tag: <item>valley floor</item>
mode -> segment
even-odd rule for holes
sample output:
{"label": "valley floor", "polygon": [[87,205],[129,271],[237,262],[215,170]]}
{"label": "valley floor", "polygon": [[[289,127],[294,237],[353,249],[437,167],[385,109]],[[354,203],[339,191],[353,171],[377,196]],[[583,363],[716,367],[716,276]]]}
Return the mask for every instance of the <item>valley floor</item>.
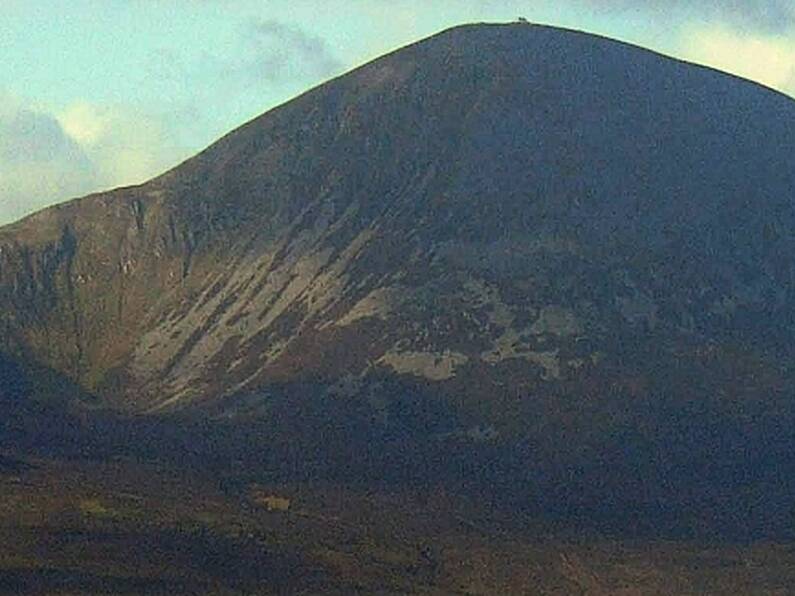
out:
{"label": "valley floor", "polygon": [[[0,594],[74,595],[97,594],[532,594],[644,595],[665,594],[791,594],[795,583],[795,545],[770,542],[738,544],[609,537],[591,532],[585,534],[498,512],[482,503],[449,494],[441,488],[421,492],[391,491],[327,484],[251,484],[248,480],[120,459],[111,462],[27,460],[29,467],[11,464],[7,457],[0,471]],[[263,496],[289,498],[289,509],[269,511]]]}

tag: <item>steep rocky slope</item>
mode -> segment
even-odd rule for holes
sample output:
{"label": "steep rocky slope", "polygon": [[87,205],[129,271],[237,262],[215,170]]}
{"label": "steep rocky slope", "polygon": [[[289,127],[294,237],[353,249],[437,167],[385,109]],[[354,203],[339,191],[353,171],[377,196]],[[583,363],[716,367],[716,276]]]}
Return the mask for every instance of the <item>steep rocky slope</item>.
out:
{"label": "steep rocky slope", "polygon": [[197,411],[228,418],[268,417],[288,393],[290,407],[323,416],[362,408],[387,437],[417,433],[480,442],[516,436],[554,460],[562,443],[584,457],[605,445],[674,441],[684,458],[694,445],[718,441],[732,458],[739,444],[786,425],[792,417],[792,353],[795,264],[795,102],[750,82],[600,37],[531,24],[457,27],[365,65],[247,123],[184,164],[144,185],[107,192],[53,207],[0,230],[0,350],[28,371],[34,394],[53,394],[72,381],[85,392],[88,405],[138,413]]}

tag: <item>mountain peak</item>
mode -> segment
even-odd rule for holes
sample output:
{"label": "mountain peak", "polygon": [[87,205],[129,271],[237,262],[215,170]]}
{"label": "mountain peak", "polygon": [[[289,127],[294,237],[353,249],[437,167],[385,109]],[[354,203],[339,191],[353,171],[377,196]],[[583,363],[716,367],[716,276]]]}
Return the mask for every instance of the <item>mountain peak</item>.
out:
{"label": "mountain peak", "polygon": [[[657,375],[642,362],[625,363],[627,344],[653,359],[703,343],[748,342],[776,352],[791,332],[791,263],[795,169],[789,149],[795,145],[795,102],[735,78],[593,35],[526,23],[459,26],[387,55],[316,88],[238,128],[190,160],[146,184],[85,198],[34,216],[0,232],[0,287],[6,352],[29,358],[70,378],[114,408],[156,411],[264,401],[272,387],[309,382],[328,388],[348,378],[363,392],[372,378],[384,376],[430,384],[471,416],[500,393],[498,400],[578,391],[601,375]],[[506,423],[503,409],[487,422]]]}
{"label": "mountain peak", "polygon": [[[470,492],[494,514],[494,503],[533,507],[583,520],[616,520],[641,533],[647,514],[650,527],[740,527],[786,534],[791,510],[795,369],[795,102],[747,81],[588,34],[524,23],[456,27],[355,69],[243,125],[170,172],[139,186],[100,193],[46,210],[0,230],[0,445],[65,446],[66,452],[123,453],[126,458],[165,453],[180,466],[217,461],[220,478],[344,479],[400,484],[402,509],[407,481]],[[440,508],[450,509],[445,493],[429,489]]]}

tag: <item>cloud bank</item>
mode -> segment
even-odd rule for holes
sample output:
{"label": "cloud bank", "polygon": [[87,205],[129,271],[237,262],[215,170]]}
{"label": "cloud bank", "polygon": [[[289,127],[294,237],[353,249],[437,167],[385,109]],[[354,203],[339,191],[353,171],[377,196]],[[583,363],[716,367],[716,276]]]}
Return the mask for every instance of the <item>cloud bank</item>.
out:
{"label": "cloud bank", "polygon": [[753,30],[763,33],[779,33],[795,27],[795,4],[790,0],[648,0],[641,2],[634,0],[574,0],[590,8],[595,12],[608,11],[616,12],[629,11],[640,13],[650,13],[668,20],[675,18],[682,20],[698,19],[713,23],[724,23],[739,29],[749,31]]}
{"label": "cloud bank", "polygon": [[84,102],[74,103],[61,113],[55,114],[26,106],[25,102],[2,95],[0,114],[0,225],[8,223],[55,202],[87,194],[100,189],[139,183],[171,166],[180,157],[179,151],[172,147],[162,126],[154,119],[130,110],[97,106]]}
{"label": "cloud bank", "polygon": [[174,143],[174,139],[165,122],[153,116],[125,106],[103,106],[81,101],[73,104],[57,116],[63,129],[81,148],[95,166],[99,181],[107,186],[120,186],[140,183],[157,174],[181,157],[187,157]]}
{"label": "cloud bank", "polygon": [[86,193],[96,187],[98,178],[94,165],[79,145],[63,129],[58,120],[51,115],[19,107],[6,107],[0,114],[0,223],[6,223],[60,199]]}
{"label": "cloud bank", "polygon": [[795,96],[795,38],[789,36],[773,35],[756,35],[741,32],[724,25],[704,25],[686,28],[681,40],[682,52],[686,58],[753,80]]}

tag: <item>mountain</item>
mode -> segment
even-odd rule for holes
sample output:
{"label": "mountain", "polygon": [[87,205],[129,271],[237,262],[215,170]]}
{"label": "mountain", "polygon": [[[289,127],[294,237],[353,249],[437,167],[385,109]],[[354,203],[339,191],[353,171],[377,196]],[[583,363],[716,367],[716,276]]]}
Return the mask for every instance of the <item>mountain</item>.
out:
{"label": "mountain", "polygon": [[[182,165],[142,185],[101,193],[53,207],[0,230],[0,347],[17,383],[0,395],[7,402],[57,400],[66,409],[263,422],[266,433],[302,433],[318,444],[332,431],[398,445],[414,439],[515,446],[511,470],[551,462],[560,469],[610,468],[612,475],[645,461],[661,483],[672,467],[698,478],[707,470],[752,469],[756,462],[786,453],[791,440],[795,315],[795,101],[758,84],[597,36],[532,24],[457,26],[336,78],[240,127]],[[26,385],[28,398],[8,397]]]}

